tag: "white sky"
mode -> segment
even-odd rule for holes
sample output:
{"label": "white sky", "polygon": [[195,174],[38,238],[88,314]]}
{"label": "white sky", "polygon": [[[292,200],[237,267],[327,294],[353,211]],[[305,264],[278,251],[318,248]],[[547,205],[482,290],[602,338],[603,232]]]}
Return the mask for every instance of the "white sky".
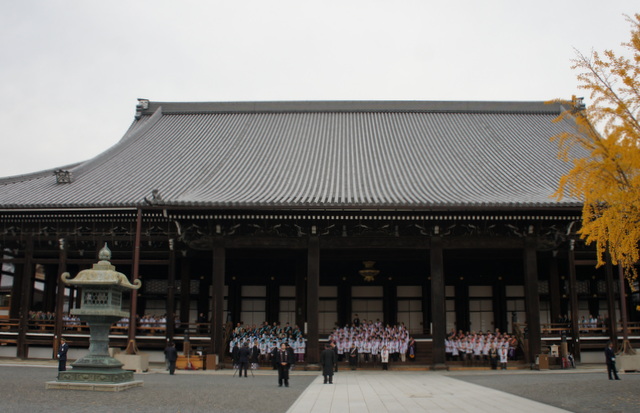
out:
{"label": "white sky", "polygon": [[638,0],[546,0],[530,1],[506,0],[409,1],[401,0],[236,1],[36,0],[0,0],[0,177],[50,169],[91,158],[117,142],[133,120],[138,97],[158,101],[365,100],[482,100],[535,101],[585,95],[577,88],[576,73],[570,69],[575,48],[583,52],[608,49],[621,51],[619,44],[629,39],[630,27],[623,16],[640,12]]}

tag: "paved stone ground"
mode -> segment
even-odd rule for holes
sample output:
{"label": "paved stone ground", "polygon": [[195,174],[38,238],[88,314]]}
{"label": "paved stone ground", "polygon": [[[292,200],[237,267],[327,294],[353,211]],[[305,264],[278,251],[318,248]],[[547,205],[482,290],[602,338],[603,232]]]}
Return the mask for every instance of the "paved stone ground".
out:
{"label": "paved stone ground", "polygon": [[0,409],[3,413],[16,412],[90,412],[95,413],[120,411],[129,412],[176,412],[185,413],[208,412],[250,413],[254,412],[279,413],[286,411],[317,375],[301,375],[291,374],[290,387],[278,388],[276,371],[257,372],[254,377],[243,378],[233,377],[229,374],[192,374],[180,372],[173,376],[164,373],[152,374],[136,374],[134,379],[142,379],[145,386],[115,393],[61,390],[45,390],[45,381],[55,380],[57,372],[54,368],[48,368],[25,366],[0,366]]}
{"label": "paved stone ground", "polygon": [[621,381],[611,381],[607,379],[606,369],[588,370],[579,370],[539,372],[526,371],[505,373],[499,372],[476,373],[472,374],[463,372],[446,374],[450,377],[523,397],[577,413],[605,413],[640,412],[640,373],[620,374]]}
{"label": "paved stone ground", "polygon": [[[148,374],[136,374],[134,378],[144,380],[144,387],[116,393],[107,393],[60,390],[45,390],[44,383],[56,377],[55,363],[34,366],[30,364],[0,364],[0,412],[111,412],[119,410],[131,412],[177,412],[181,413],[212,412],[246,413],[259,412],[286,412],[309,385],[318,376],[317,372],[295,371],[291,373],[291,388],[278,388],[276,371],[264,370],[255,372],[255,377],[244,378],[232,377],[232,371],[202,372],[190,372],[178,371],[175,376],[169,376],[161,368]],[[441,374],[454,379],[472,383],[513,394],[573,412],[640,412],[640,374],[624,374],[621,381],[608,381],[603,367],[593,369],[581,369],[565,371],[534,372],[530,371],[431,372],[427,374]]]}

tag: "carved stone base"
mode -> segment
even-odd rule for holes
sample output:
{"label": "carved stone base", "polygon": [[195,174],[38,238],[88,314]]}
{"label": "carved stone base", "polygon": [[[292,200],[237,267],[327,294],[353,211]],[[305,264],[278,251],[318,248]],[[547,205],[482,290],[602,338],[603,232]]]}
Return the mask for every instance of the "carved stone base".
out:
{"label": "carved stone base", "polygon": [[121,383],[134,381],[133,374],[134,372],[120,369],[81,369],[75,368],[71,370],[59,372],[57,382],[93,383],[96,384]]}

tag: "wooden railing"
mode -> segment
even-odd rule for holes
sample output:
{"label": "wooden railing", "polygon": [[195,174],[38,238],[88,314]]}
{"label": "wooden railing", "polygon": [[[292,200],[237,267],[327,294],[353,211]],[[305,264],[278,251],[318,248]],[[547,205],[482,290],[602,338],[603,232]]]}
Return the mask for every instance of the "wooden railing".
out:
{"label": "wooden railing", "polygon": [[[563,333],[570,337],[571,333],[571,325],[567,323],[547,323],[545,324],[541,324],[541,333],[543,337],[561,337]],[[609,336],[609,331],[607,326],[599,326],[593,327],[584,325],[579,327],[579,332],[581,336],[601,337],[605,337]],[[628,333],[631,335],[640,335],[640,322],[628,322]],[[621,335],[623,331],[622,328],[622,323],[618,323],[616,334]]]}
{"label": "wooden railing", "polygon": [[[209,336],[209,323],[176,323],[176,334],[184,334],[186,330],[191,337],[205,336]],[[136,334],[152,336],[166,336],[166,323],[160,322],[142,322],[137,325]],[[30,333],[49,333],[53,334],[55,330],[55,321],[51,320],[29,320],[27,324],[27,331]],[[64,322],[63,329],[63,334],[84,333],[89,334],[89,325],[80,321],[70,320]],[[18,332],[19,326],[19,320],[15,319],[4,319],[0,321],[0,333],[5,332]],[[111,326],[110,334],[126,335],[128,331],[128,322],[120,322]]]}

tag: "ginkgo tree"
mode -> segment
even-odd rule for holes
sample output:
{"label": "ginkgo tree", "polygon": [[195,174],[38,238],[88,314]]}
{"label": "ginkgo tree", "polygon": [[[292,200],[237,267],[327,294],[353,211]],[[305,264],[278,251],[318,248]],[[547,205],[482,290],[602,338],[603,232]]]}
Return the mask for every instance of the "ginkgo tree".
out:
{"label": "ginkgo tree", "polygon": [[[593,51],[587,55],[577,52],[571,69],[578,70],[579,87],[589,93],[591,104],[585,107],[575,96],[567,105],[571,109],[562,114],[560,119],[571,116],[578,127],[575,133],[567,132],[555,137],[560,146],[560,157],[573,164],[570,170],[561,180],[555,196],[559,199],[569,195],[583,201],[582,224],[579,233],[586,243],[596,245],[599,266],[603,265],[609,257],[612,264],[621,266],[632,290],[636,290],[635,282],[639,276],[636,267],[639,260],[640,228],[640,14],[626,17],[631,26],[631,37],[628,42],[622,43],[623,53],[616,54],[611,49],[600,53]],[[587,151],[590,156],[578,158],[570,156],[576,144]]]}

